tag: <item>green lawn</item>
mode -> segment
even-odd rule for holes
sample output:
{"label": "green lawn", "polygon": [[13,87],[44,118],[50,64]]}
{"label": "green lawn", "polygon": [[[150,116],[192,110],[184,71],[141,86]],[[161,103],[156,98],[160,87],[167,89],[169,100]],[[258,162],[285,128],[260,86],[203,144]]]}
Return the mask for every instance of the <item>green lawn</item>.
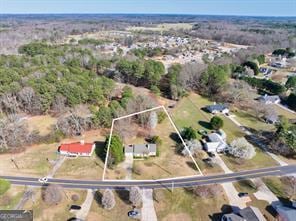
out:
{"label": "green lawn", "polygon": [[[193,93],[179,101],[172,114],[173,119],[179,129],[190,126],[198,130],[202,129],[203,130],[210,131],[211,129],[209,122],[213,115],[202,110],[202,108],[208,105],[212,104],[212,102],[196,94]],[[244,136],[244,133],[230,120],[222,115],[218,115],[223,119],[224,123],[223,129],[226,133],[228,142],[230,142],[235,138]]]}
{"label": "green lawn", "polygon": [[285,116],[286,118],[290,119],[294,119],[296,118],[296,114],[290,112],[282,108],[277,105],[273,105],[273,107],[278,114],[279,115]]}
{"label": "green lawn", "polygon": [[263,180],[266,185],[277,197],[282,198],[286,198],[286,195],[285,195],[283,183],[281,181],[279,177],[278,177],[272,176],[274,177],[267,177],[263,178]]}
{"label": "green lawn", "polygon": [[236,111],[235,114],[237,121],[242,124],[242,125],[253,129],[258,131],[262,130],[264,131],[268,131],[275,130],[275,129],[274,125],[265,123],[265,122],[258,120],[256,117],[249,113],[245,111],[239,110],[240,111]]}
{"label": "green lawn", "polygon": [[8,191],[2,195],[0,197],[0,209],[9,210],[14,209],[14,208],[20,200],[23,195],[25,188],[26,187],[20,186],[12,185]]}
{"label": "green lawn", "polygon": [[262,168],[266,167],[270,167],[278,165],[276,161],[275,161],[268,155],[264,152],[258,148],[256,148],[256,156],[253,158],[249,160],[240,160],[231,156],[225,155],[223,155],[221,156],[226,165],[233,171],[238,171],[254,169]]}
{"label": "green lawn", "polygon": [[228,204],[228,200],[225,196],[212,198],[207,199],[196,196],[190,192],[182,188],[177,188],[172,191],[162,189],[154,190],[154,205],[156,210],[157,216],[159,221],[180,220],[184,221],[197,220],[220,220],[221,210],[223,206]]}
{"label": "green lawn", "polygon": [[237,191],[240,192],[245,192],[250,193],[248,194],[255,193],[257,190],[257,188],[255,184],[250,180],[240,180],[242,181],[234,182],[233,184]]}

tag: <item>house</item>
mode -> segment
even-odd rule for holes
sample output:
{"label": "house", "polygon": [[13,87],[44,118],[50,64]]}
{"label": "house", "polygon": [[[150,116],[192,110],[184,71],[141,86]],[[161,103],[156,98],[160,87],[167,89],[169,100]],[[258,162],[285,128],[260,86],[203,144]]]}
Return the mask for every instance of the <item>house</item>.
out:
{"label": "house", "polygon": [[208,152],[220,152],[224,151],[227,147],[228,146],[226,142],[226,135],[224,131],[222,130],[217,130],[219,131],[209,134],[207,138],[207,142],[204,145],[205,150]]}
{"label": "house", "polygon": [[135,157],[153,156],[156,156],[157,148],[156,144],[135,144],[131,145],[126,145],[124,149],[125,153],[125,155],[131,155],[131,154]]}
{"label": "house", "polygon": [[62,144],[59,146],[58,151],[61,155],[74,156],[87,156],[87,157],[91,156],[95,148],[95,144],[93,143],[86,143],[83,141],[78,142],[65,144]]}
{"label": "house", "polygon": [[214,114],[218,113],[222,113],[224,114],[229,113],[229,110],[227,106],[223,104],[215,104],[207,106],[206,105],[206,109],[211,113]]}
{"label": "house", "polygon": [[279,101],[281,101],[279,96],[276,95],[270,96],[266,94],[265,95],[258,98],[258,99],[261,103],[268,104],[277,104],[281,102]]}
{"label": "house", "polygon": [[264,119],[266,123],[270,124],[274,124],[278,122],[279,120],[279,116],[276,114],[269,114],[265,116]]}
{"label": "house", "polygon": [[258,208],[250,206],[240,210],[236,213],[224,214],[221,219],[221,221],[266,221],[266,220]]}
{"label": "house", "polygon": [[281,221],[294,221],[296,216],[296,205],[288,206],[282,205],[282,203],[274,203],[273,206],[276,211],[277,211],[278,215],[278,220]]}

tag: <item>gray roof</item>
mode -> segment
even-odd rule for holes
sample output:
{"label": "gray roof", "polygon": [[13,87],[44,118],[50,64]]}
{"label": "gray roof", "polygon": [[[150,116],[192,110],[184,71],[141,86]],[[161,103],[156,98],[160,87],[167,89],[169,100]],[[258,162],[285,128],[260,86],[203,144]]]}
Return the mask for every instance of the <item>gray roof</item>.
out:
{"label": "gray roof", "polygon": [[259,209],[255,207],[249,206],[251,207],[247,207],[239,211],[239,214],[245,219],[249,221],[262,221],[266,220],[263,216]]}
{"label": "gray roof", "polygon": [[156,152],[156,144],[136,144],[132,145],[126,145],[125,148],[125,153],[126,153],[143,154],[152,152]]}
{"label": "gray roof", "polygon": [[209,112],[218,111],[222,111],[228,108],[227,107],[227,106],[223,104],[213,104],[215,105],[210,105],[206,106],[206,108]]}
{"label": "gray roof", "polygon": [[259,96],[259,101],[264,102],[269,102],[273,103],[277,101],[278,100],[280,100],[280,97],[277,95],[268,96],[270,95],[265,95],[260,97]]}
{"label": "gray roof", "polygon": [[277,209],[276,210],[280,215],[284,215],[287,219],[287,221],[291,221],[295,220],[296,214],[296,209],[294,208],[292,208],[284,206],[279,206],[275,208]]}
{"label": "gray roof", "polygon": [[236,214],[232,213],[228,214],[225,214],[222,216],[228,218],[228,220],[235,221],[245,221],[245,219]]}

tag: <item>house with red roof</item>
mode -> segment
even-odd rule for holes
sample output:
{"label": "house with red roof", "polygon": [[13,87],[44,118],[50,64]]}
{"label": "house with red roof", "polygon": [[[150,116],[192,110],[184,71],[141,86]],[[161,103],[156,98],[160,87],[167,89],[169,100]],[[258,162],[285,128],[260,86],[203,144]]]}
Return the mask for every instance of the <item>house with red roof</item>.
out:
{"label": "house with red roof", "polygon": [[58,151],[61,155],[74,156],[87,156],[87,157],[91,156],[95,148],[95,144],[93,143],[86,143],[83,141],[78,142],[65,144],[62,144],[59,146]]}

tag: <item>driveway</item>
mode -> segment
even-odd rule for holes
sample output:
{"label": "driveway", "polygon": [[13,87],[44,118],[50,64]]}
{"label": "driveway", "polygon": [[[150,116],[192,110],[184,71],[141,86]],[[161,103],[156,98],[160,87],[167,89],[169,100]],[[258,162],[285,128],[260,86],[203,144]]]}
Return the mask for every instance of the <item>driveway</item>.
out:
{"label": "driveway", "polygon": [[256,179],[251,179],[254,184],[258,187],[258,191],[253,195],[259,200],[264,200],[268,202],[270,204],[279,200],[274,194],[274,193],[270,191],[270,190],[260,178],[254,178]]}
{"label": "driveway", "polygon": [[141,221],[157,221],[157,218],[154,206],[153,197],[153,190],[151,189],[143,189],[142,192],[142,197],[143,205],[141,211]]}
{"label": "driveway", "polygon": [[75,209],[74,215],[75,213],[76,218],[83,220],[86,220],[88,214],[92,204],[94,197],[95,190],[93,190],[89,189],[88,191],[87,189],[87,195],[85,200],[81,206],[81,209],[77,211]]}
{"label": "driveway", "polygon": [[[230,183],[224,183],[220,185],[222,185],[227,196],[229,200],[229,204],[231,205],[233,210],[237,212],[238,208],[242,209],[246,207],[247,206],[246,203],[250,201],[250,198],[248,197],[241,198],[238,196],[238,192],[235,188],[233,184],[234,183],[228,182]],[[230,174],[228,173],[233,173],[227,166],[222,159],[219,154],[216,154],[214,161],[216,163],[223,169],[225,173]]]}
{"label": "driveway", "polygon": [[126,171],[126,175],[125,179],[128,180],[132,180],[132,176],[133,160],[133,154],[125,154],[125,158],[124,162],[122,162],[120,166]]}

